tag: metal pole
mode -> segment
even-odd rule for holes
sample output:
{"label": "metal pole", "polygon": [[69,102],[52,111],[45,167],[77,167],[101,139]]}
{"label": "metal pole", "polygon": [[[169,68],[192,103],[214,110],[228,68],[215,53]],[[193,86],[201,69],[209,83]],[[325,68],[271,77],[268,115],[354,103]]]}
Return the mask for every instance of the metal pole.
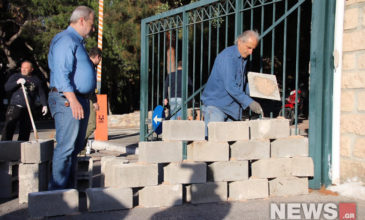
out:
{"label": "metal pole", "polygon": [[29,115],[31,122],[33,128],[34,134],[35,139],[37,140],[39,139],[37,131],[35,125],[31,110],[27,96],[27,94],[25,90],[24,84],[20,84],[22,85],[22,89],[24,96],[25,100]]}
{"label": "metal pole", "polygon": [[[99,0],[99,10],[98,27],[98,49],[99,47],[101,51],[102,50],[103,28],[103,0]],[[98,64],[97,69],[97,93],[101,94],[100,93],[101,88],[102,70],[102,61]]]}

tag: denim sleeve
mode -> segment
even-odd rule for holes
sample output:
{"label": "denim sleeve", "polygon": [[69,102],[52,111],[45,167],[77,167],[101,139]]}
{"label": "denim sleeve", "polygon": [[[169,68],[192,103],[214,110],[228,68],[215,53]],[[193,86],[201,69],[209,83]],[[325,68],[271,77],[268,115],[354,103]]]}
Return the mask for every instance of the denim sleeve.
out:
{"label": "denim sleeve", "polygon": [[[237,65],[232,58],[233,57],[224,56],[220,61],[219,67],[217,67],[221,69],[219,71],[224,74],[223,80],[225,89],[230,96],[241,105],[243,109],[247,108],[251,103],[253,101],[251,97],[246,94],[243,90],[243,85],[241,85],[243,76],[241,73],[237,74]],[[238,79],[236,79],[236,75],[241,77]]]}
{"label": "denim sleeve", "polygon": [[57,84],[57,89],[64,92],[72,92],[75,90],[71,84],[71,80],[70,79],[72,76],[75,63],[75,56],[76,46],[71,39],[65,37],[65,38],[59,40],[54,44],[52,49],[53,63],[53,68],[55,80]]}

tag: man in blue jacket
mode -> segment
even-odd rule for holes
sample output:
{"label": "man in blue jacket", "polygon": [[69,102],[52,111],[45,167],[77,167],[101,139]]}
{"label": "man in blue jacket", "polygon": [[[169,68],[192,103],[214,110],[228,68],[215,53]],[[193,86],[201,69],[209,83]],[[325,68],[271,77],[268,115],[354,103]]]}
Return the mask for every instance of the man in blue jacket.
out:
{"label": "man in blue jacket", "polygon": [[48,56],[48,63],[50,70],[50,80],[49,107],[55,122],[57,144],[54,151],[51,180],[49,187],[50,190],[70,188],[74,188],[75,168],[77,161],[77,154],[84,148],[84,141],[89,115],[89,94],[95,90],[96,80],[96,76],[94,67],[84,46],[84,39],[88,37],[89,33],[94,30],[94,11],[88,7],[84,6],[79,6],[73,12],[70,18],[70,24],[67,29],[57,34],[52,40]]}
{"label": "man in blue jacket", "polygon": [[235,45],[226,48],[216,57],[213,68],[201,98],[204,104],[202,109],[206,126],[206,137],[207,135],[207,126],[209,122],[213,121],[217,122],[224,121],[241,120],[242,116],[242,109],[246,109],[248,106],[255,113],[260,114],[262,111],[260,104],[252,99],[249,95],[249,89],[247,84],[246,86],[246,66],[248,58],[256,47],[259,41],[259,35],[256,31],[248,30],[236,38]]}

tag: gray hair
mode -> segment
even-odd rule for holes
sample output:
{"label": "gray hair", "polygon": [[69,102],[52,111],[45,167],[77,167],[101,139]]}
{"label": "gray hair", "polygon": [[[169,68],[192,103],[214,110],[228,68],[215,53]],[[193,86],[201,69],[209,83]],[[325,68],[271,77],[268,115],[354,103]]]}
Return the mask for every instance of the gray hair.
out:
{"label": "gray hair", "polygon": [[90,14],[94,14],[94,11],[90,8],[86,6],[78,6],[72,13],[71,17],[70,18],[70,23],[75,23],[81,18],[85,18],[83,19],[88,20],[90,16]]}
{"label": "gray hair", "polygon": [[259,34],[256,30],[246,30],[237,37],[234,43],[235,43],[236,46],[238,42],[238,41],[245,42],[251,37],[254,37],[258,42],[260,37]]}

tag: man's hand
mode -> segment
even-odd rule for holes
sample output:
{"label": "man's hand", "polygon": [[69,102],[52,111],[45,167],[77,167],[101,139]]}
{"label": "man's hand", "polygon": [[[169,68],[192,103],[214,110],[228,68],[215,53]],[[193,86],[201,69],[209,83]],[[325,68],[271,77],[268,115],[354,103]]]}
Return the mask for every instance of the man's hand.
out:
{"label": "man's hand", "polygon": [[94,110],[97,111],[99,110],[99,106],[98,103],[93,103]]}
{"label": "man's hand", "polygon": [[63,92],[63,93],[69,102],[70,103],[70,107],[72,111],[73,117],[76,119],[80,120],[84,118],[84,113],[82,105],[79,102],[74,92]]}
{"label": "man's hand", "polygon": [[24,85],[26,81],[25,80],[24,78],[19,78],[16,82],[17,84],[21,84]]}
{"label": "man's hand", "polygon": [[251,110],[257,114],[262,114],[263,112],[261,107],[259,103],[255,101],[253,101],[249,106]]}
{"label": "man's hand", "polygon": [[44,116],[48,113],[48,109],[47,106],[43,106],[42,111],[42,115]]}

